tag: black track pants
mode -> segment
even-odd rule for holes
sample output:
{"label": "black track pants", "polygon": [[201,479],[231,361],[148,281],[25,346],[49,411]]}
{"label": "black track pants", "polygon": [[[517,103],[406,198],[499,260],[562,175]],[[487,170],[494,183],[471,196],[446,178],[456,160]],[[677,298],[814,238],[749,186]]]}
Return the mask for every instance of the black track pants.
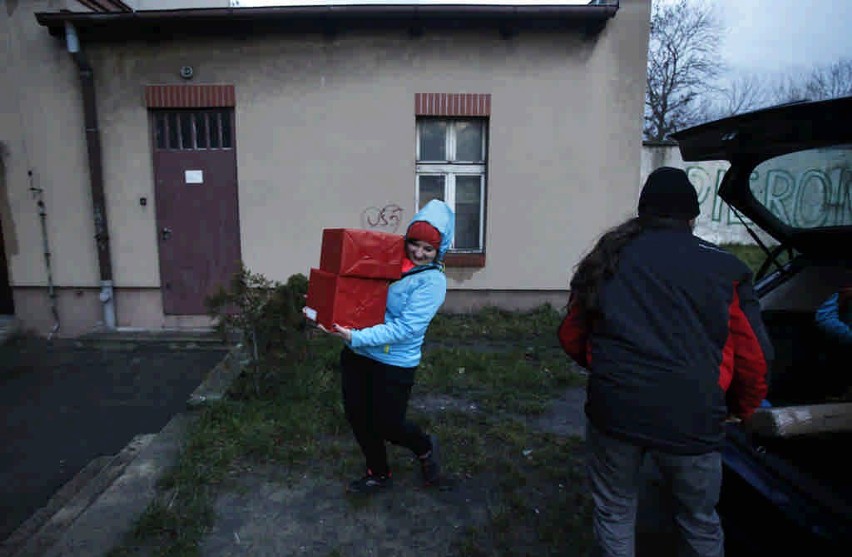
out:
{"label": "black track pants", "polygon": [[385,474],[389,472],[385,441],[408,448],[416,455],[423,455],[431,449],[430,438],[415,424],[406,420],[406,412],[416,368],[405,368],[384,364],[357,354],[346,346],[341,354],[342,389],[345,413],[357,441],[366,459],[366,466],[373,474]]}

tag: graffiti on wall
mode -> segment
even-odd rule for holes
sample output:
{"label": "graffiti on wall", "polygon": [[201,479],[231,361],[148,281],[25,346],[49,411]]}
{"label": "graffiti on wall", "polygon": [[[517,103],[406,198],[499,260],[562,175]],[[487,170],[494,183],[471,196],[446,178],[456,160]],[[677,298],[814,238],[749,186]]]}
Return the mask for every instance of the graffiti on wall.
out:
{"label": "graffiti on wall", "polygon": [[852,171],[847,168],[826,169],[822,168],[809,168],[795,175],[784,169],[768,169],[762,177],[757,170],[750,178],[754,195],[769,211],[783,222],[797,228],[809,228],[846,225],[852,224]]}
{"label": "graffiti on wall", "polygon": [[741,225],[734,212],[718,195],[718,189],[728,168],[706,168],[696,165],[684,167],[684,169],[692,184],[696,187],[699,203],[702,208],[702,215],[708,215],[713,222],[722,223],[729,225]]}
{"label": "graffiti on wall", "polygon": [[[783,222],[795,227],[808,228],[852,224],[852,171],[847,168],[807,168],[795,173],[785,169],[759,168],[750,175],[751,189],[756,198],[774,215]],[[696,188],[703,211],[714,222],[730,225],[742,225],[733,211],[718,195],[718,190],[727,168],[706,168],[696,165],[684,167],[690,180]]]}
{"label": "graffiti on wall", "polygon": [[369,228],[391,233],[396,233],[402,220],[403,210],[399,205],[393,204],[388,204],[380,208],[376,207],[369,207],[362,212],[361,219],[363,228]]}
{"label": "graffiti on wall", "polygon": [[[809,228],[852,224],[852,151],[847,144],[804,150],[777,156],[758,165],[750,175],[750,188],[756,199],[781,221],[797,228]],[[643,146],[640,173],[640,186],[651,171],[661,166],[671,166],[684,169],[697,191],[701,208],[695,231],[698,236],[717,243],[753,243],[752,239],[735,212],[717,194],[730,165],[727,161],[719,161],[683,162],[677,145],[659,145],[647,144]],[[751,227],[764,241],[769,237]]]}

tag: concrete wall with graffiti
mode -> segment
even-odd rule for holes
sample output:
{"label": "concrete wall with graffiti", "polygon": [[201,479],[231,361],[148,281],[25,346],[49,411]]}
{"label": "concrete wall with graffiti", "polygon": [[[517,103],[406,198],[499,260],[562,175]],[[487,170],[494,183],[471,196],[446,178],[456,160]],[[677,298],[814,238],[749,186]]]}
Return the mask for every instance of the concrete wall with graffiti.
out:
{"label": "concrete wall with graffiti", "polygon": [[[773,158],[756,166],[750,176],[750,188],[756,199],[781,222],[796,228],[809,228],[852,225],[852,153],[846,145],[801,151]],[[696,225],[696,235],[717,243],[754,243],[746,228],[752,224],[749,220],[741,221],[735,213],[718,195],[718,189],[730,164],[722,161],[684,163],[675,145],[647,144],[643,145],[639,189],[652,170],[663,165],[683,168],[696,188],[701,208],[701,214]],[[761,239],[774,243],[764,235],[760,234]]]}
{"label": "concrete wall with graffiti", "polygon": [[[713,243],[751,244],[755,243],[745,227],[753,225],[747,218],[744,225],[732,210],[718,195],[718,189],[724,175],[730,165],[725,161],[693,162],[686,163],[682,159],[676,145],[644,144],[642,150],[640,177],[637,194],[648,175],[652,170],[661,166],[670,166],[684,169],[697,190],[701,213],[696,223],[695,234]],[[771,238],[761,233],[761,239],[771,243]],[[757,232],[756,227],[751,228]]]}
{"label": "concrete wall with graffiti", "polygon": [[852,150],[846,145],[805,150],[777,157],[760,164],[751,172],[750,183],[752,193],[766,208],[773,215],[782,222],[796,228],[811,228],[852,225]]}

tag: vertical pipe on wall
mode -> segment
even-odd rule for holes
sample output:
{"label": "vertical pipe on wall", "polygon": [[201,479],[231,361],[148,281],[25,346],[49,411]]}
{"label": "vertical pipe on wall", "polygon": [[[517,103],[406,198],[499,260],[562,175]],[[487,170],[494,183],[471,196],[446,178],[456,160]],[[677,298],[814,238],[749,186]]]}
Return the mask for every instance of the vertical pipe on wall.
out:
{"label": "vertical pipe on wall", "polygon": [[77,65],[81,86],[87,147],[96,243],[100,275],[100,300],[103,305],[104,326],[108,329],[116,329],[116,323],[109,235],[105,200],[101,148],[97,116],[93,70],[80,47],[80,42],[75,27],[69,22],[65,22],[65,30],[67,50]]}

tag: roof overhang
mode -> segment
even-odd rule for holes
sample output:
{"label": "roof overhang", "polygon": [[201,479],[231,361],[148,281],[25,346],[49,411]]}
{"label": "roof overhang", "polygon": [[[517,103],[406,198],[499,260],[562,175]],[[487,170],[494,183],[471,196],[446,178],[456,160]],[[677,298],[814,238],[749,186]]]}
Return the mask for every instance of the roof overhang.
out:
{"label": "roof overhang", "polygon": [[40,12],[35,14],[38,23],[48,28],[52,36],[63,37],[66,23],[72,23],[83,41],[123,41],[135,39],[165,39],[192,36],[229,36],[246,37],[261,34],[296,32],[312,32],[333,33],[357,29],[406,29],[415,34],[427,29],[492,28],[509,34],[528,29],[577,30],[587,35],[597,35],[620,8],[617,0],[605,3],[574,5],[536,5],[420,4],[287,6],[247,8],[217,8],[120,12]]}

